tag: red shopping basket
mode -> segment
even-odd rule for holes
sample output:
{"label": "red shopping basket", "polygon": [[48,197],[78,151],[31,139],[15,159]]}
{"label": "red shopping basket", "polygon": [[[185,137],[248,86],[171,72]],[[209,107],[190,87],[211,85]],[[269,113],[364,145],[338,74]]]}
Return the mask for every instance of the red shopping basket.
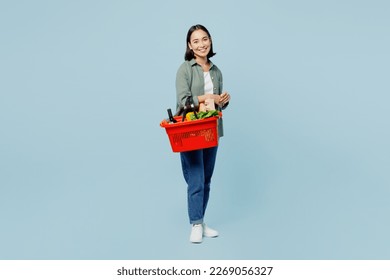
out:
{"label": "red shopping basket", "polygon": [[160,124],[161,127],[165,128],[168,135],[173,152],[181,152],[201,149],[213,147],[218,145],[218,118],[222,116],[221,112],[219,116],[196,120],[188,121],[181,122],[182,117],[175,117],[178,123],[170,123],[166,120],[163,120]]}

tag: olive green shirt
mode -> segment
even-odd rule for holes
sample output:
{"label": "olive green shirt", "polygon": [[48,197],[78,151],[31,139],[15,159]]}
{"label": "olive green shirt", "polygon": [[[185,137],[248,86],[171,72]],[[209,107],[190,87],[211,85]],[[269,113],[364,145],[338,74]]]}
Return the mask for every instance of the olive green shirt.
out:
{"label": "olive green shirt", "polygon": [[[177,103],[176,110],[178,111],[184,107],[186,100],[188,96],[192,96],[195,106],[199,106],[199,102],[197,97],[205,94],[204,89],[204,76],[202,67],[193,59],[190,61],[184,61],[177,71],[176,82]],[[210,61],[210,68],[209,72],[212,80],[213,86],[213,94],[221,94],[223,89],[223,81],[222,74],[218,67]],[[222,117],[218,122],[218,134],[221,138],[223,135],[223,130]],[[219,110],[225,109],[229,103],[226,103],[223,108],[218,107],[218,111]]]}

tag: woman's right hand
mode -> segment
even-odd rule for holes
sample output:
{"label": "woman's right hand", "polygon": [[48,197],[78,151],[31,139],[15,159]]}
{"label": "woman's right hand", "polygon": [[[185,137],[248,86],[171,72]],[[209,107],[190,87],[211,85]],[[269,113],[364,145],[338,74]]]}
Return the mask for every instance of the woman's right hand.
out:
{"label": "woman's right hand", "polygon": [[226,92],[225,92],[220,95],[216,94],[205,94],[201,96],[198,96],[198,99],[199,103],[204,103],[206,99],[213,99],[215,104],[216,104],[222,107],[228,102],[230,101],[230,95]]}

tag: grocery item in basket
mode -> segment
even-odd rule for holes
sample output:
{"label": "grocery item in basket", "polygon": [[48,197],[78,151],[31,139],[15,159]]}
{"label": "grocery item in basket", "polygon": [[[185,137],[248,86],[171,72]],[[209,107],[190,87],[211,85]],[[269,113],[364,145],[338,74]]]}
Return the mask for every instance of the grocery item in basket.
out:
{"label": "grocery item in basket", "polygon": [[216,110],[210,110],[212,111],[202,112],[198,112],[197,115],[197,119],[193,112],[190,112],[186,114],[186,120],[189,121],[195,120],[198,119],[203,119],[215,116],[219,116],[219,112]]}
{"label": "grocery item in basket", "polygon": [[205,111],[211,111],[215,110],[215,106],[214,99],[210,98],[208,98],[207,100],[206,98],[204,105],[205,103]]}
{"label": "grocery item in basket", "polygon": [[178,121],[176,120],[175,120],[172,114],[172,112],[170,108],[168,109],[167,110],[170,123],[175,123]]}

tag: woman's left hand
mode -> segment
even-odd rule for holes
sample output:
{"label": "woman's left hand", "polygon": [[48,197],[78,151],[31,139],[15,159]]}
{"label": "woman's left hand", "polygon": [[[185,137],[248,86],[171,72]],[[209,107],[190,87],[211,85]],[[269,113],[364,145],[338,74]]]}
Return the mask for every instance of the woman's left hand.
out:
{"label": "woman's left hand", "polygon": [[229,99],[231,98],[229,93],[227,92],[225,92],[220,95],[219,105],[222,107],[231,100]]}

